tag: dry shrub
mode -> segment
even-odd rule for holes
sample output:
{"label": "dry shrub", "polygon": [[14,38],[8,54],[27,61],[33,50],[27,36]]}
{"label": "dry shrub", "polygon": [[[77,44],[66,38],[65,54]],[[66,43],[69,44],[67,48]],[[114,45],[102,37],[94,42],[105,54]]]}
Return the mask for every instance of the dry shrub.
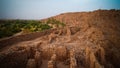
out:
{"label": "dry shrub", "polygon": [[35,59],[29,59],[27,63],[26,68],[36,68],[36,66]]}

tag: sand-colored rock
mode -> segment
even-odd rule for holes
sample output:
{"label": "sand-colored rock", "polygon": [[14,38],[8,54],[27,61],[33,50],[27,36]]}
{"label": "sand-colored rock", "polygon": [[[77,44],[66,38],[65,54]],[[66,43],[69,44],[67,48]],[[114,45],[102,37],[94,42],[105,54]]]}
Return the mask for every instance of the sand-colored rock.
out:
{"label": "sand-colored rock", "polygon": [[27,63],[26,68],[36,68],[36,66],[35,59],[29,59]]}

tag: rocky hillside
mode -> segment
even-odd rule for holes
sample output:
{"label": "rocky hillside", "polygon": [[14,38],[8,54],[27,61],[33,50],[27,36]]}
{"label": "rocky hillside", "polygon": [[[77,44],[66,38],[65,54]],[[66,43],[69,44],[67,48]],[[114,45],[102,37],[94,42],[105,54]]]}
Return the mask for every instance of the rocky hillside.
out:
{"label": "rocky hillside", "polygon": [[[29,34],[11,37],[9,38],[0,40],[0,68],[120,68],[120,39],[120,10],[96,10],[98,11],[88,12],[83,12],[67,13],[61,14],[50,18],[53,18],[65,23],[67,25],[64,27],[51,29],[44,32],[40,32]],[[42,21],[46,21],[49,19],[46,19]]]}

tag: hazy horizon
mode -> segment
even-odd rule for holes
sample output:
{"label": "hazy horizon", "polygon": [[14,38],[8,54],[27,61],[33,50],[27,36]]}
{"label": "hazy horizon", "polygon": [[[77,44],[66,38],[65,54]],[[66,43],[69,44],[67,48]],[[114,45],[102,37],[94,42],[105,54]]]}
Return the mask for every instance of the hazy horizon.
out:
{"label": "hazy horizon", "polygon": [[120,0],[98,0],[100,1],[96,0],[64,0],[66,1],[62,0],[58,1],[59,0],[8,0],[10,1],[6,0],[0,0],[0,19],[25,19],[23,20],[28,19],[33,19],[37,20],[50,17],[53,16],[63,13],[72,12],[77,12],[88,11],[92,11],[100,9],[108,9],[106,10],[113,9],[120,9]]}

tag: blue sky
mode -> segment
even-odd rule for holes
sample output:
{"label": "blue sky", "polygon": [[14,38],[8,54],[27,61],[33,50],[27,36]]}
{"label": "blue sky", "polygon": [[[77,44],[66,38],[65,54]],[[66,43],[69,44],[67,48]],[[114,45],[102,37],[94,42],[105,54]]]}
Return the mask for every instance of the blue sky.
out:
{"label": "blue sky", "polygon": [[41,19],[56,15],[61,13],[72,12],[90,11],[91,11],[99,9],[120,9],[120,0],[0,0],[0,19]]}

